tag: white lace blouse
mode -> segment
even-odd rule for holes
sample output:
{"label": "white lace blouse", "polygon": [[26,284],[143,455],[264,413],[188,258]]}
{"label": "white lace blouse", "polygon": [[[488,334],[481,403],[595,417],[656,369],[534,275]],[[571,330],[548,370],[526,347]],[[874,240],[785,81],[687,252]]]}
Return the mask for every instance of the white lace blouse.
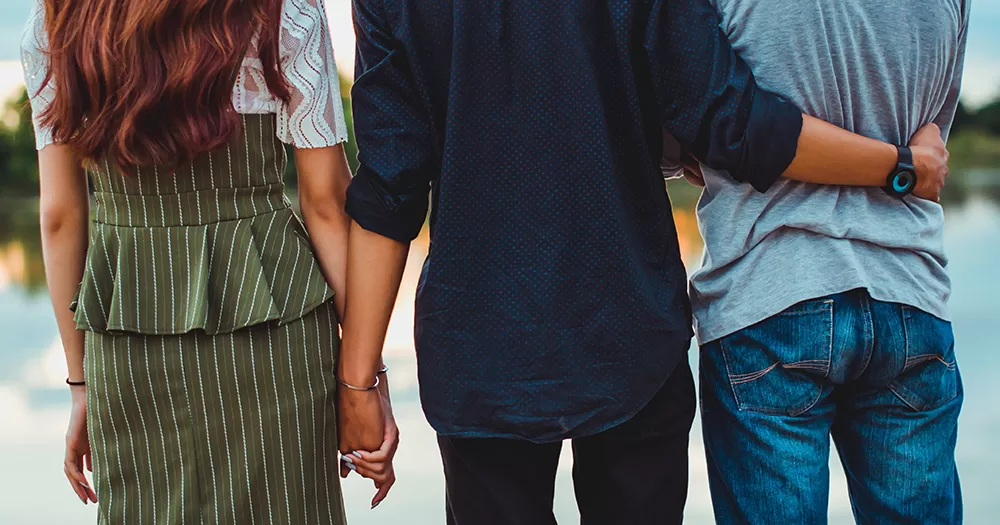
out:
{"label": "white lace blouse", "polygon": [[[335,145],[348,140],[338,77],[327,18],[322,0],[284,0],[280,39],[280,66],[290,88],[291,96],[287,104],[269,93],[264,79],[262,61],[258,58],[256,38],[252,43],[242,64],[233,93],[233,105],[241,114],[277,114],[277,138],[286,143],[299,148],[316,148]],[[49,63],[47,52],[48,40],[44,25],[45,11],[43,0],[36,0],[22,39],[22,63],[26,85],[30,96],[36,136],[36,147],[40,149],[54,142],[51,131],[40,124],[37,118],[52,100],[54,88],[52,81],[42,87]]]}

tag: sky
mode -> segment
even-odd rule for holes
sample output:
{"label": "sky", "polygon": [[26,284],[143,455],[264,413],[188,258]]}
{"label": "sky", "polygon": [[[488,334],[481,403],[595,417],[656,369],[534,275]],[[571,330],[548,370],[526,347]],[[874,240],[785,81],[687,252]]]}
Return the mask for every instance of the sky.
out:
{"label": "sky", "polygon": [[[973,108],[1000,97],[1000,0],[973,0],[963,90],[963,100]],[[0,0],[0,96],[9,95],[22,86],[19,60],[19,45],[22,32],[31,4],[38,0]],[[354,37],[350,16],[350,0],[326,0],[334,47],[339,67],[343,75],[353,76]]]}

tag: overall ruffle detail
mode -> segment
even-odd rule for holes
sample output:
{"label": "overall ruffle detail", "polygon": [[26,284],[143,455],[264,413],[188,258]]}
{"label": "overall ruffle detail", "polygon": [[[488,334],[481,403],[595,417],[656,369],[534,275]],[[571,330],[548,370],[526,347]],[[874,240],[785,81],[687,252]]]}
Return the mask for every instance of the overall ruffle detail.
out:
{"label": "overall ruffle detail", "polygon": [[163,167],[144,167],[131,174],[121,174],[107,163],[94,167],[90,174],[94,187],[94,220],[84,275],[74,307],[77,328],[93,332],[174,335],[200,330],[212,335],[229,333],[261,323],[286,323],[299,319],[334,296],[320,269],[306,231],[284,196],[282,177],[286,163],[283,146],[276,141],[274,116],[247,116],[243,117],[243,130],[221,149],[202,154],[189,165],[173,170]]}
{"label": "overall ruffle detail", "polygon": [[75,308],[75,318],[78,329],[104,333],[125,332],[162,335],[187,333],[199,329],[209,334],[223,334],[266,322],[288,323],[302,317],[333,297],[316,260],[304,228],[289,208],[249,218],[200,226],[168,227],[125,227],[96,223],[93,231],[87,265]]}

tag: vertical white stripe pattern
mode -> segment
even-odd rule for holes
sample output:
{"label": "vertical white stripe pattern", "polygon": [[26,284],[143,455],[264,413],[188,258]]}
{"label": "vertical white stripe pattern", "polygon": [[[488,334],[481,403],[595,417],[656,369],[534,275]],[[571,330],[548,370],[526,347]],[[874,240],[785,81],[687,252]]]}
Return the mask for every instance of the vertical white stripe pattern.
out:
{"label": "vertical white stripe pattern", "polygon": [[[217,338],[213,336],[212,340],[213,358],[216,374],[220,407],[220,413],[221,421],[225,422],[222,426],[226,454],[230,499],[230,504],[234,519],[236,515],[236,509],[233,478],[234,470],[231,453],[229,445],[228,433],[229,421],[226,417],[225,410],[225,405],[226,397],[223,393],[222,388],[223,381],[220,370],[217,348]],[[248,500],[249,505],[252,513],[252,501]],[[232,343],[233,335],[229,333],[229,338]],[[234,367],[234,380],[237,375]],[[248,492],[248,499],[252,493]],[[217,508],[219,504],[217,500],[216,504]],[[208,395],[203,392],[203,395]]]}
{"label": "vertical white stripe pattern", "polygon": [[[231,274],[231,265],[234,254],[236,241],[240,231],[240,226],[243,220],[238,220],[234,228],[234,232],[232,236],[229,255],[226,259],[226,278],[223,287],[222,296],[220,300],[220,304],[227,304],[225,299]],[[239,292],[237,296],[237,301],[239,300],[239,296],[242,292],[242,285],[245,279],[240,278],[241,283]],[[213,243],[213,251],[210,261],[214,261],[215,246]],[[222,325],[223,321],[220,317],[220,325]],[[249,259],[249,251],[247,256]]]}
{"label": "vertical white stripe pattern", "polygon": [[252,179],[252,172],[250,164],[249,130],[247,124],[246,115],[243,116],[244,132],[245,154],[246,158],[247,178],[248,185],[250,188],[250,200],[252,207],[253,213],[256,217],[258,213],[254,197],[255,185]]}
{"label": "vertical white stripe pattern", "polygon": [[[303,513],[308,507],[305,497],[305,490],[306,485],[305,472],[304,453],[301,432],[301,428],[297,390],[295,386],[295,369],[292,357],[293,353],[292,349],[297,347],[292,345],[290,330],[286,326],[284,329],[286,340],[288,358],[289,376],[289,386],[293,397],[296,432],[298,443],[298,449],[299,469],[303,489],[302,494]],[[306,345],[306,340],[303,338],[302,344]],[[309,374],[306,374],[307,379]]]}
{"label": "vertical white stripe pattern", "polygon": [[[104,373],[104,389],[108,418],[112,428],[112,434],[117,437],[121,435],[119,432],[115,423],[115,411],[112,407],[112,404],[109,392],[110,387],[113,383],[109,376],[110,369],[105,360],[106,352],[100,352],[101,358],[101,362],[100,366]],[[121,448],[120,444],[115,444],[115,449],[119,472],[124,472],[121,456]],[[122,514],[126,514],[127,498],[127,492],[123,492]],[[112,353],[116,354],[115,339],[111,338],[112,346]],[[102,340],[102,345],[107,341]]]}
{"label": "vertical white stripe pattern", "polygon": [[[296,255],[293,260],[293,267],[290,276],[293,280],[294,278],[298,264],[301,247],[301,242],[296,242]],[[286,293],[286,297],[284,302],[283,309],[287,310],[290,300],[291,286]]]}
{"label": "vertical white stripe pattern", "polygon": [[[247,318],[244,324],[248,324],[250,321],[250,317],[254,311],[256,303],[257,292],[259,289],[263,276],[263,272],[258,272],[257,277],[251,296],[252,298]],[[267,250],[267,242],[274,222],[276,217],[276,213],[271,213],[271,218],[262,243],[261,251]],[[248,254],[248,260],[249,258],[249,252]]]}
{"label": "vertical white stripe pattern", "polygon": [[[229,164],[234,203],[247,217],[234,215],[225,192],[226,173],[214,173],[214,155],[202,156],[175,173],[148,166],[116,177],[107,160],[89,172],[100,199],[86,265],[88,276],[81,287],[78,322],[88,333],[86,376],[95,378],[91,422],[96,490],[101,490],[100,523],[183,523],[189,518],[200,523],[340,523],[343,512],[336,469],[333,394],[326,376],[336,353],[336,325],[330,304],[316,304],[329,295],[301,224],[278,188],[286,150],[271,132],[273,120],[243,116],[244,137],[234,137],[219,170]],[[268,189],[256,206],[256,187]],[[250,133],[261,142],[249,145]],[[265,318],[276,322],[251,325]],[[306,314],[310,307],[326,311]]]}
{"label": "vertical white stripe pattern", "polygon": [[[249,467],[250,463],[250,459],[247,446],[247,424],[242,405],[242,397],[240,393],[240,384],[239,380],[240,374],[237,365],[235,340],[230,336],[230,350],[232,358],[233,372],[233,377],[236,394],[237,405],[239,410],[241,434],[243,449],[245,476],[248,498],[252,495],[251,479]],[[248,505],[251,515],[251,521],[254,521],[252,504]],[[251,348],[252,346],[252,332],[251,334]]]}
{"label": "vertical white stripe pattern", "polygon": [[215,180],[214,165],[213,158],[214,154],[211,152],[207,154],[209,164],[210,174],[210,178],[211,184],[210,189],[212,189],[215,197],[216,205],[216,213],[215,217],[218,218],[222,216],[221,206],[218,189],[216,187]]}
{"label": "vertical white stripe pattern", "polygon": [[[324,483],[327,472],[325,448],[325,443],[321,444],[316,440],[316,425],[324,423],[316,420],[316,398],[313,386],[313,379],[309,364],[308,338],[304,322],[301,326],[302,330],[302,338],[304,350],[302,353],[303,362],[306,373],[305,374],[310,403],[310,417],[314,418],[311,427],[311,437],[310,442],[313,447],[318,447],[322,449],[321,461],[323,467]],[[314,468],[313,482],[317,491],[321,488],[316,478],[319,469]],[[317,516],[316,521],[320,524],[319,507],[317,504],[315,508]],[[322,339],[317,338],[314,346],[319,349]],[[314,457],[319,455],[315,448],[308,452]],[[300,456],[304,456],[306,452],[301,449],[301,436],[300,438]],[[305,492],[303,492],[303,502],[305,506]],[[316,325],[319,326],[317,314]],[[306,483],[303,477],[303,486]],[[291,352],[288,357],[291,359]],[[319,366],[322,367],[321,361]],[[319,332],[317,328],[317,336]]]}
{"label": "vertical white stripe pattern", "polygon": [[[167,523],[171,523],[170,514],[172,506],[170,475],[170,471],[167,460],[168,455],[166,446],[165,435],[167,431],[162,422],[156,399],[157,395],[151,395],[151,398],[157,423],[162,450],[165,485],[165,490],[168,503],[165,507],[167,515],[165,519]],[[144,334],[143,340],[145,363],[148,384],[152,390],[161,387],[156,383],[152,379],[147,338]],[[151,475],[155,474],[155,470],[151,466]],[[163,352],[165,349],[160,346],[159,351]]]}
{"label": "vertical white stripe pattern", "polygon": [[[193,337],[194,345],[195,367],[197,371],[197,379],[205,427],[203,434],[206,441],[206,450],[207,450],[213,490],[212,495],[213,504],[215,515],[215,523],[220,524],[219,516],[218,491],[216,479],[216,467],[214,459],[210,428],[208,409],[206,400],[207,394],[204,388],[203,376],[200,358],[200,350],[198,347],[198,337]],[[185,380],[185,395],[187,396],[186,378]],[[216,340],[213,337],[213,346]],[[225,427],[225,423],[221,426]]]}
{"label": "vertical white stripe pattern", "polygon": [[193,187],[193,195],[195,199],[197,207],[197,216],[199,225],[204,223],[203,219],[201,205],[201,200],[197,185],[197,178],[195,168],[193,164],[191,166],[192,183]]}
{"label": "vertical white stripe pattern", "polygon": [[[126,351],[129,380],[134,397],[134,405],[141,424],[147,458],[148,471],[150,475],[150,482],[154,483],[152,477],[154,471],[149,440],[149,435],[145,420],[145,416],[142,409],[143,396],[139,391],[133,375],[132,354],[131,342],[132,338],[128,337],[126,340]],[[153,524],[158,521],[156,515],[158,506],[156,502],[156,495],[157,491],[151,488],[148,492],[151,496]],[[139,475],[142,469],[137,463],[135,464],[138,483],[137,487],[142,488],[143,484]],[[146,491],[140,491],[140,510],[141,520],[146,518],[142,515],[141,506],[142,500],[141,493]],[[146,385],[148,388],[152,385]]]}
{"label": "vertical white stripe pattern", "polygon": [[114,187],[114,183],[109,164],[106,159],[104,162],[109,184],[110,184],[112,193],[113,194],[108,197],[112,205],[112,209],[114,212],[114,224],[120,224],[119,214],[117,200],[117,195],[113,193]]}
{"label": "vertical white stripe pattern", "polygon": [[[232,159],[231,144],[227,143],[226,147],[228,168],[230,180],[230,188],[235,188],[234,173],[233,174]],[[241,215],[240,214],[239,209],[239,200],[234,190],[234,209],[237,216]]]}
{"label": "vertical white stripe pattern", "polygon": [[282,485],[284,492],[287,518],[289,523],[291,522],[290,505],[290,500],[288,492],[288,478],[285,464],[284,437],[284,433],[282,429],[280,404],[279,400],[280,396],[276,378],[276,371],[273,352],[272,332],[267,331],[269,349],[268,354],[270,361],[272,384],[274,393],[276,416],[275,422],[277,427],[278,440],[279,444],[280,461],[282,472]]}
{"label": "vertical white stripe pattern", "polygon": [[[97,413],[95,419],[97,423],[97,429],[100,439],[102,445],[104,464],[103,470],[94,474],[95,479],[102,479],[101,473],[108,482],[108,486],[110,489],[110,476],[112,471],[110,464],[110,457],[107,446],[107,436],[104,430],[103,413],[108,411],[111,403],[107,403],[104,411],[97,409]],[[93,352],[95,355],[87,356],[91,364],[91,374],[85,378],[89,381],[93,378],[95,384],[97,381],[97,372],[99,368],[97,360],[97,355],[104,355],[103,348],[105,341],[104,336],[100,334],[90,333],[85,336],[92,340],[92,346],[100,346]],[[106,490],[107,504],[105,508],[109,513],[113,507],[113,490]],[[108,386],[106,382],[99,385],[101,390],[107,397],[107,390]],[[106,524],[110,521],[110,517],[105,514],[104,518]],[[103,503],[104,494],[99,494],[99,497]],[[99,459],[95,465],[100,463]],[[102,489],[97,488],[98,492]],[[91,388],[98,385],[92,385]]]}
{"label": "vertical white stripe pattern", "polygon": [[[184,364],[184,356],[185,352],[181,344],[180,340],[178,340],[178,350],[177,354],[180,361],[181,375],[183,389],[188,416],[193,415],[193,411],[191,407],[189,391],[187,381],[187,370]],[[199,512],[200,522],[203,523],[203,519],[201,507],[199,505]],[[197,353],[197,339],[195,339],[196,351]],[[195,458],[195,462],[197,465],[197,458]],[[183,498],[183,492],[182,494],[182,500]]]}
{"label": "vertical white stripe pattern", "polygon": [[[256,376],[256,370],[253,339],[253,330],[251,327],[249,341],[249,347],[251,364],[250,368],[252,372],[254,391],[256,398],[262,458],[262,463],[267,466],[267,457],[264,436],[264,428],[262,413],[262,408],[259,391],[258,382]],[[267,500],[269,516],[269,523],[274,523],[274,517],[271,502],[271,496],[268,478],[265,474],[264,478],[265,482],[265,490],[268,496]],[[279,419],[280,417],[280,409],[279,411]]]}
{"label": "vertical white stripe pattern", "polygon": [[[141,296],[140,292],[141,288],[139,277],[139,272],[135,272],[136,285],[135,294],[136,305],[135,318],[135,327],[140,326],[141,304],[140,300]],[[132,227],[133,246],[133,250],[135,262],[135,268],[140,268],[138,256],[138,251],[139,245],[137,237],[136,229]]]}
{"label": "vertical white stripe pattern", "polygon": [[[154,325],[158,327],[163,326],[159,317],[158,305],[159,301],[159,292],[157,279],[155,244],[156,245],[153,235],[153,231],[151,227],[149,230],[150,242],[150,261],[152,280],[152,292],[153,298],[152,302],[153,306]],[[170,252],[170,247],[168,246],[166,251]],[[137,289],[137,295],[140,293]],[[169,273],[171,269],[168,268]]]}
{"label": "vertical white stripe pattern", "polygon": [[[113,362],[113,366],[115,373],[114,383],[117,389],[118,395],[118,399],[127,432],[133,468],[136,474],[135,482],[137,487],[142,487],[142,480],[138,477],[139,467],[135,454],[135,443],[130,423],[126,414],[129,412],[124,403],[124,397],[121,388],[121,381],[119,377],[120,369],[118,362],[118,357],[119,353],[116,348],[114,353]],[[143,516],[142,505],[142,499],[140,491],[138,502],[139,515]]]}
{"label": "vertical white stripe pattern", "polygon": [[[98,299],[102,314],[106,325],[107,323],[107,317],[109,314],[109,310],[105,308],[101,292],[99,289],[96,294]],[[93,266],[93,260],[91,257],[87,257],[87,265],[92,279],[96,275]],[[95,225],[94,230],[101,230],[102,225]],[[81,307],[82,305],[77,306],[86,314],[86,309]],[[103,232],[100,233],[103,237]]]}
{"label": "vertical white stripe pattern", "polygon": [[[317,342],[316,348],[319,359],[319,365],[322,369],[319,375],[321,379],[324,395],[320,397],[323,403],[323,408],[321,413],[322,423],[322,431],[319,442],[323,444],[322,450],[324,483],[328,515],[332,524],[334,520],[332,506],[330,498],[329,475],[327,468],[327,457],[325,444],[328,438],[327,433],[328,428],[327,423],[328,417],[327,412],[330,399],[326,396],[331,392],[326,379],[327,372],[331,374],[331,378],[335,374],[335,370],[327,370],[324,365],[325,362],[322,353],[326,349],[322,343],[323,339],[320,330],[320,324],[318,320],[315,324],[316,328]],[[325,313],[328,323],[326,327],[331,337],[336,329],[336,325],[333,321],[333,317],[331,313],[331,308],[325,308]],[[335,361],[336,356],[332,356],[331,361]]]}
{"label": "vertical white stripe pattern", "polygon": [[[168,397],[176,438],[177,436],[177,448],[179,460],[181,465],[180,472],[180,504],[181,524],[183,525],[186,521],[185,501],[186,483],[184,474],[187,469],[187,465],[184,460],[183,450],[185,445],[182,441],[182,435],[180,430],[179,421],[173,398],[173,392],[169,375],[169,368],[167,360],[167,350],[164,346],[161,350],[164,377],[164,381],[169,393]],[[179,356],[183,350],[180,339],[177,339],[177,355]],[[185,383],[185,394],[186,392],[186,381]],[[190,408],[188,412],[190,415]]]}
{"label": "vertical white stripe pattern", "polygon": [[142,188],[142,181],[143,177],[139,166],[136,166],[136,176],[135,176],[138,186],[138,190],[140,198],[142,204],[143,220],[143,226],[149,226],[148,221],[148,217],[146,203],[146,198]]}

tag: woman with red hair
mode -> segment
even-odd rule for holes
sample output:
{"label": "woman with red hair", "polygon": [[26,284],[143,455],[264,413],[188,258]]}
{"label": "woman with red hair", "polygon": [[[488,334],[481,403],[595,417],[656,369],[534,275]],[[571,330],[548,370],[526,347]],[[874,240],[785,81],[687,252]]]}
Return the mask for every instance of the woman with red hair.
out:
{"label": "woman with red hair", "polygon": [[[338,321],[343,314],[348,226],[343,204],[350,175],[342,145],[348,137],[326,16],[320,0],[38,0],[24,37],[23,58],[39,149],[42,232],[47,278],[66,355],[73,401],[65,461],[66,474],[81,501],[99,502],[99,523],[344,523],[336,429],[334,368],[339,346]],[[349,465],[376,482],[378,503],[394,482],[391,464],[397,428],[389,415],[384,428],[368,429],[363,440],[375,454],[360,452]],[[293,147],[303,222],[296,216],[284,194],[285,143]],[[362,401],[389,403],[384,373],[380,385],[360,385]],[[93,471],[93,489],[82,471]],[[87,178],[95,194],[91,210]]]}

